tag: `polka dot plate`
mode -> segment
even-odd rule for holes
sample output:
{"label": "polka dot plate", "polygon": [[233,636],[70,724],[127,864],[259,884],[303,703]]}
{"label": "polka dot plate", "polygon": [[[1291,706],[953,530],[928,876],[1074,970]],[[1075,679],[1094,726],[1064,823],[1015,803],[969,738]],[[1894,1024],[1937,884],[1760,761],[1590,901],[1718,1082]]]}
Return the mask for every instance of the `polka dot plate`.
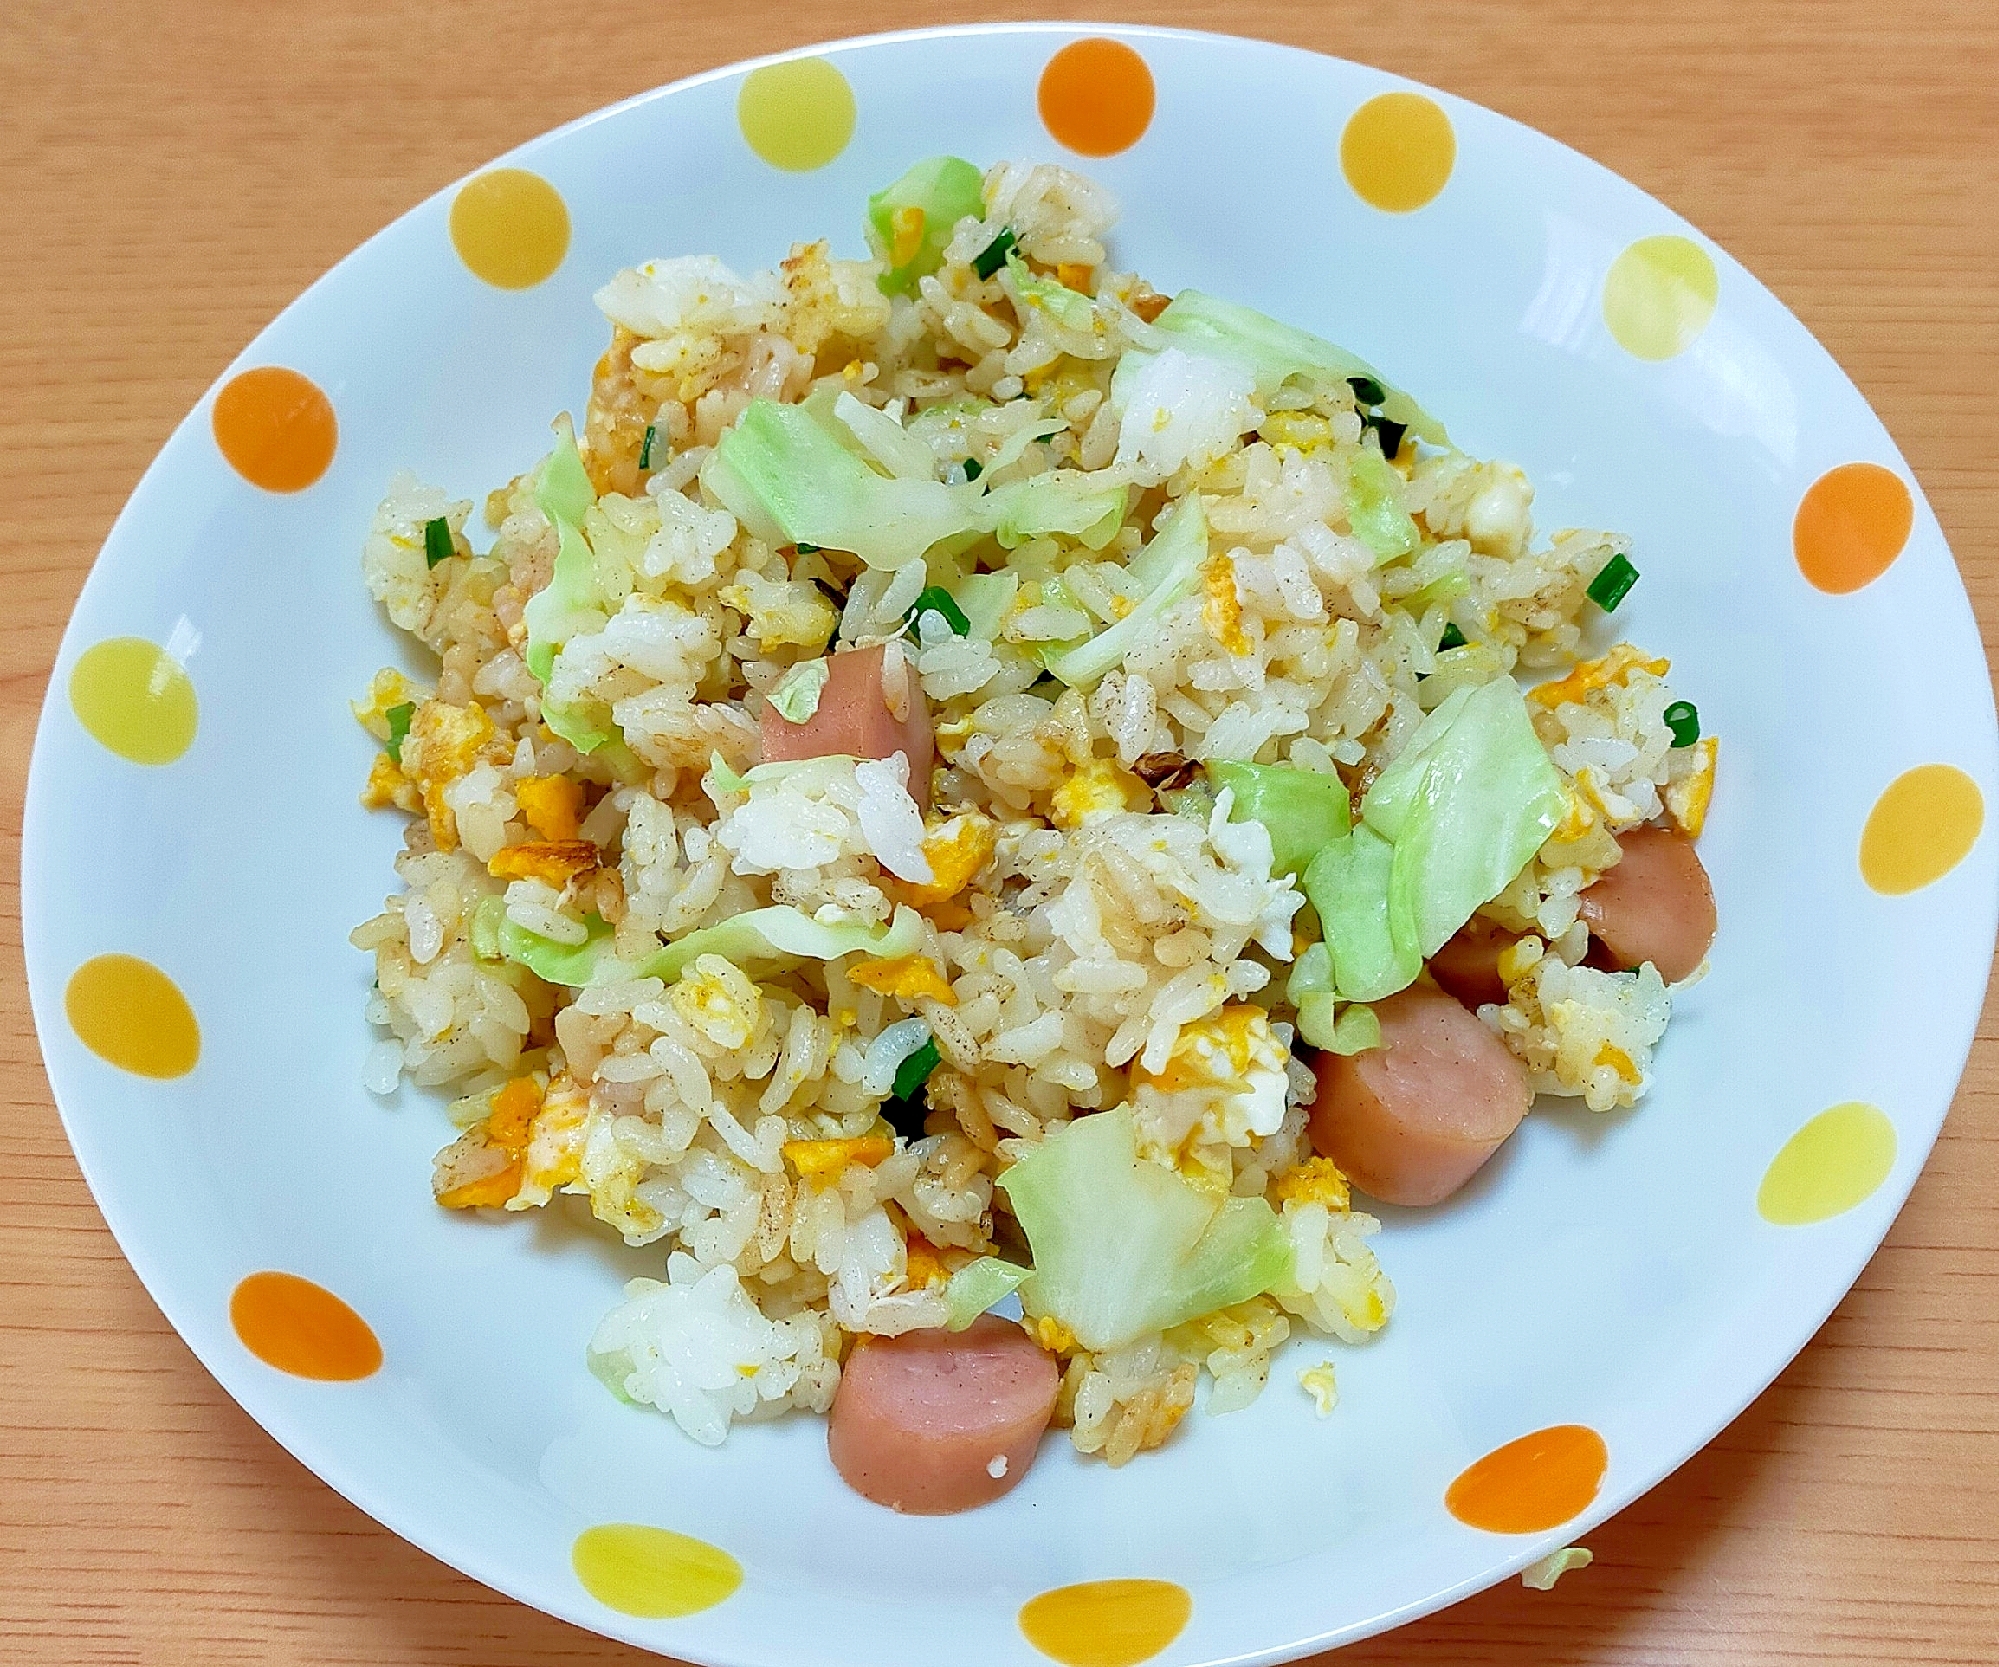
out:
{"label": "polka dot plate", "polygon": [[[206,1366],[292,1453],[385,1524],[488,1584],[576,1622],[692,1661],[776,1667],[964,1661],[1104,1667],[1273,1660],[1355,1639],[1471,1592],[1574,1540],[1678,1465],[1763,1387],[1823,1320],[1881,1239],[1938,1132],[1968,1049],[1993,947],[1995,720],[1980,643],[1950,552],[1890,438],[1831,359],[1749,273],[1663,206],[1571,151],[1489,112],[1370,69],[1247,40],[1040,25],[953,30],[840,44],[680,83],[550,134],[411,211],[319,282],[254,342],[168,442],[117,524],[74,612],[40,728],[26,818],[26,952],[45,1058],[79,1159],[133,1266]],[[1537,521],[1628,530],[1642,577],[1615,626],[1659,654],[1720,741],[1720,778],[1703,844],[1723,919],[1710,978],[1682,998],[1649,1101],[1628,1116],[1544,1108],[1450,1206],[1383,1213],[1399,1312],[1374,1345],[1338,1352],[1339,1407],[1322,1421],[1296,1380],[1328,1351],[1294,1342],[1251,1409],[1189,1420],[1167,1449],[1115,1473],[1052,1439],[1024,1484],[996,1505],[946,1521],[896,1518],[843,1489],[811,1418],[742,1429],[715,1451],[607,1395],[583,1367],[583,1343],[624,1279],[657,1261],[556,1220],[490,1222],[434,1209],[427,1179],[446,1124],[420,1093],[379,1103],[360,1088],[368,967],[345,933],[380,906],[399,829],[356,803],[371,748],[345,705],[398,650],[357,574],[369,512],[398,466],[472,497],[534,462],[555,410],[579,407],[606,332],[589,296],[614,269],[657,255],[707,251],[748,270],[821,233],[858,254],[865,195],[934,152],[1088,166],[1124,203],[1116,257],[1166,291],[1196,284],[1339,339],[1417,392],[1471,451],[1521,463],[1538,486]]]}

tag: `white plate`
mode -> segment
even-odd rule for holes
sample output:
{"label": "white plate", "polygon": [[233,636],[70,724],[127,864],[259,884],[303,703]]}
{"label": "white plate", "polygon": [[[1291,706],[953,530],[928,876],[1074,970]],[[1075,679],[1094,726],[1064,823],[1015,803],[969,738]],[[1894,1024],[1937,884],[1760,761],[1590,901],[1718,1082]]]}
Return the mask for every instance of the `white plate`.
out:
{"label": "white plate", "polygon": [[[383,1105],[359,1088],[369,964],[345,940],[388,890],[398,827],[355,803],[370,751],[345,704],[399,649],[358,579],[358,549],[373,505],[398,466],[473,497],[538,457],[554,410],[580,407],[606,330],[588,297],[613,269],[655,255],[709,250],[745,270],[821,233],[859,254],[862,198],[922,154],[1075,159],[1037,113],[1037,85],[1071,28],[1025,25],[882,38],[817,49],[823,68],[747,82],[739,66],[661,90],[537,140],[506,160],[549,181],[567,208],[567,256],[545,281],[513,290],[482,282],[454,250],[448,190],[375,237],[289,308],[232,367],[293,366],[330,399],[339,433],[330,469],[303,491],[261,490],[224,461],[205,396],[134,492],[79,600],[42,718],[27,805],[24,909],[35,1017],[71,1139],[109,1223],[166,1314],[232,1396],[316,1473],[398,1533],[488,1584],[585,1626],[702,1663],[915,1665],[1039,1661],[1021,1607],[1052,1588],[1135,1579],[1027,1612],[1038,1644],[1068,1661],[1260,1661],[1349,1641],[1470,1593],[1577,1537],[1677,1466],[1769,1382],[1844,1294],[1904,1200],[1949,1105],[1982,999],[1999,897],[1981,806],[1994,787],[1995,721],[1982,651],[1951,555],[1889,437],[1833,361],[1749,274],[1645,194],[1537,133],[1442,93],[1354,113],[1401,82],[1374,70],[1252,41],[1129,28],[1079,97],[1116,99],[1141,61],[1157,98],[1141,137],[1088,167],[1125,205],[1115,258],[1165,290],[1196,284],[1332,335],[1419,393],[1471,452],[1517,460],[1538,486],[1537,521],[1628,530],[1643,577],[1616,626],[1661,653],[1722,743],[1720,784],[1703,844],[1723,918],[1710,978],[1681,1002],[1650,1099],[1629,1116],[1543,1111],[1448,1208],[1387,1214],[1380,1251],[1401,1293],[1396,1319],[1370,1348],[1339,1351],[1340,1408],[1318,1421],[1294,1376],[1324,1351],[1295,1342],[1251,1410],[1189,1421],[1167,1449],[1115,1473],[1053,1440],[1023,1486],[994,1506],[947,1521],[895,1518],[838,1483],[812,1418],[740,1430],[717,1452],[612,1399],[583,1369],[583,1343],[623,1278],[656,1262],[551,1219],[495,1224],[435,1209],[426,1182],[445,1124],[420,1093]],[[199,697],[193,744],[169,763],[136,764],[92,738],[69,697],[80,655],[122,636],[169,645]],[[339,1294],[381,1341],[381,1369],[353,1382],[312,1381],[265,1365],[231,1330],[231,1293],[255,1270],[286,1270]],[[109,953],[161,968],[199,1019],[199,1064],[152,1079],[93,1054],[65,1014],[74,974]],[[743,1571],[739,1588],[697,1613],[649,1620],[600,1602],[572,1565],[579,1534],[612,1523],[654,1525],[722,1549]],[[1518,1437],[1559,1425],[1597,1432],[1609,1456],[1599,1487],[1555,1458],[1539,1474],[1577,1482],[1540,1531],[1494,1534],[1455,1519],[1445,1493],[1467,1465]],[[1885,572],[1843,593],[1810,582],[1823,542],[1799,506],[1831,469],[1858,463],[1818,495],[1872,483],[1886,507]],[[1758,1213],[1767,1170],[1801,1126],[1853,1101],[1807,1164],[1840,1213],[1792,1226]],[[840,88],[858,116],[822,166],[777,169],[746,143],[738,106],[810,161],[840,137]],[[1446,120],[1448,181],[1422,207],[1378,209],[1349,182],[1414,196]],[[1880,814],[1865,874],[1862,831],[1893,783],[1928,765]],[[109,1006],[142,1030],[115,976]]]}

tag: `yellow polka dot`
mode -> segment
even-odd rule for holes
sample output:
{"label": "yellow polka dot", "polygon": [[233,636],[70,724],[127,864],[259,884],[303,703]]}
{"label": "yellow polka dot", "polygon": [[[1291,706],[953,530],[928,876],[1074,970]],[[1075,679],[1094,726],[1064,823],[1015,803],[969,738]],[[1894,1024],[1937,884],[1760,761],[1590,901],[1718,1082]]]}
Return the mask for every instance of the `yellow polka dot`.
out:
{"label": "yellow polka dot", "polygon": [[1413,92],[1391,92],[1374,97],[1356,110],[1343,131],[1340,149],[1342,170],[1355,193],[1366,203],[1385,212],[1404,213],[1424,207],[1441,192],[1453,172],[1456,140],[1449,118],[1433,100]]}
{"label": "yellow polka dot", "polygon": [[73,973],[65,993],[65,1012],[72,1029],[87,1048],[114,1066],[138,1075],[161,1079],[180,1077],[193,1070],[200,1053],[200,1030],[188,1002],[173,981],[151,963],[125,954],[105,954],[84,963]]}
{"label": "yellow polka dot", "polygon": [[1891,1120],[1876,1106],[1860,1102],[1847,1102],[1830,1108],[1809,1121],[1790,1138],[1771,1163],[1758,1190],[1757,1207],[1764,1219],[1778,1226],[1808,1225],[1830,1219],[1858,1205],[1876,1191],[1892,1168],[1898,1145]]}
{"label": "yellow polka dot", "polygon": [[1019,1628],[1036,1650],[1067,1667],[1135,1667],[1166,1649],[1185,1627],[1192,1613],[1192,1598],[1184,1588],[1169,1582],[1145,1579],[1120,1579],[1077,1584],[1042,1593],[1023,1606],[1018,1615]]}
{"label": "yellow polka dot", "polygon": [[1718,275],[1710,256],[1694,242],[1676,235],[1659,235],[1638,240],[1625,249],[1612,264],[1605,283],[1602,314],[1614,339],[1635,357],[1653,362],[1668,359],[1685,350],[1706,329],[1718,298]]}
{"label": "yellow polka dot", "polygon": [[822,58],[800,58],[761,67],[745,76],[738,97],[737,111],[740,128],[751,149],[763,160],[782,170],[799,172],[815,170],[833,161],[848,144],[855,126],[856,108],[852,90],[842,71]]}
{"label": "yellow polka dot", "polygon": [[571,228],[567,208],[559,192],[542,177],[522,169],[504,167],[480,175],[467,182],[454,197],[448,221],[452,243],[469,270],[485,282],[502,289],[526,289],[544,281],[560,267],[568,248]]}
{"label": "yellow polka dot", "polygon": [[181,757],[192,743],[198,724],[198,704],[194,687],[182,667],[166,650],[143,638],[114,638],[92,646],[79,657],[71,673],[68,693],[73,712],[86,730],[108,750],[134,763],[162,766]]}
{"label": "yellow polka dot", "polygon": [[676,1618],[711,1608],[731,1596],[742,1585],[742,1566],[726,1552],[701,1540],[660,1528],[633,1524],[608,1524],[594,1527],[579,1535],[572,1546],[572,1567],[585,1589],[608,1608],[639,1618]]}
{"label": "yellow polka dot", "polygon": [[1899,896],[1923,888],[1947,874],[1968,854],[1982,830],[1983,800],[1977,784],[1961,770],[1944,764],[1918,766],[1897,778],[1883,793],[1868,816],[1862,835],[1859,858],[1862,877],[1874,891]]}

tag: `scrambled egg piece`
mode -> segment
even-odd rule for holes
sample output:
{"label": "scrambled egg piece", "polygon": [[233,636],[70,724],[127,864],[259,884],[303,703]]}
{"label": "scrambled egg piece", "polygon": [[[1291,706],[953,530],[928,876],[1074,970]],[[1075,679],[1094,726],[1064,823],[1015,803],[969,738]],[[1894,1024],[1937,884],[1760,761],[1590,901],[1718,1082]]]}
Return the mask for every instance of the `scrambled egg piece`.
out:
{"label": "scrambled egg piece", "polygon": [[1202,612],[1203,622],[1210,636],[1230,654],[1241,655],[1251,652],[1250,640],[1242,628],[1240,603],[1236,588],[1232,563],[1226,554],[1211,557],[1202,565],[1201,574],[1205,595]]}
{"label": "scrambled egg piece", "polygon": [[1077,1352],[1080,1345],[1074,1333],[1064,1324],[1050,1315],[1043,1315],[1034,1319],[1031,1333],[1038,1344],[1045,1350],[1053,1354],[1066,1356]]}
{"label": "scrambled egg piece", "polygon": [[737,967],[721,955],[705,954],[698,956],[666,994],[680,1018],[720,1048],[735,1051],[745,1048],[764,1023],[764,1004],[760,989]]}
{"label": "scrambled egg piece", "polygon": [[1248,1131],[1262,1137],[1274,1133],[1282,1122],[1288,1093],[1287,1051],[1274,1032],[1263,1008],[1241,1002],[1183,1026],[1164,1067],[1156,1074],[1146,1072],[1141,1064],[1133,1067],[1133,1081],[1172,1094],[1196,1088],[1222,1092],[1246,1101],[1240,1113]]}
{"label": "scrambled egg piece", "polygon": [[521,814],[533,831],[549,842],[575,840],[580,830],[584,792],[581,784],[562,775],[542,777],[530,777],[515,784],[514,793]]}
{"label": "scrambled egg piece", "polygon": [[976,813],[966,813],[953,818],[927,833],[921,845],[934,877],[927,883],[902,882],[885,877],[884,889],[894,898],[926,913],[943,930],[962,930],[972,919],[970,911],[958,898],[990,860],[996,848],[996,828],[991,820]]}
{"label": "scrambled egg piece", "polygon": [[545,1090],[534,1075],[515,1078],[494,1094],[487,1117],[437,1156],[432,1182],[437,1202],[447,1208],[496,1207],[506,1205],[519,1190],[535,1117],[541,1108]]}
{"label": "scrambled egg piece", "polygon": [[1625,683],[1634,670],[1644,671],[1661,678],[1670,670],[1670,662],[1665,658],[1648,656],[1630,644],[1622,643],[1600,658],[1579,664],[1562,679],[1527,690],[1527,699],[1549,709],[1571,702],[1581,704],[1596,690]]}
{"label": "scrambled egg piece", "polygon": [[901,267],[914,260],[922,245],[927,215],[923,207],[915,205],[907,205],[893,210],[890,216],[892,238],[889,265],[893,268]]}
{"label": "scrambled egg piece", "polygon": [[370,682],[367,700],[349,703],[358,723],[377,741],[386,744],[389,738],[388,712],[398,706],[423,702],[431,698],[429,692],[413,682],[397,669],[385,668],[377,673]]}
{"label": "scrambled egg piece", "polygon": [[1326,1417],[1335,1409],[1338,1399],[1334,1367],[1332,1361],[1325,1361],[1317,1366],[1300,1372],[1298,1379],[1300,1385],[1312,1398],[1317,1416]]}
{"label": "scrambled egg piece", "polygon": [[572,839],[559,841],[530,842],[502,848],[487,862],[488,872],[496,878],[508,881],[525,878],[537,879],[557,890],[565,888],[575,877],[595,869],[599,862],[598,848],[588,840]]}
{"label": "scrambled egg piece", "polygon": [[1626,1082],[1635,1085],[1642,1080],[1641,1073],[1628,1053],[1611,1043],[1603,1042],[1593,1057],[1592,1065],[1601,1066],[1608,1065]]}
{"label": "scrambled egg piece", "polygon": [[1087,293],[1093,267],[1087,263],[1065,261],[1056,263],[1056,280],[1067,288]]}
{"label": "scrambled egg piece", "polygon": [[1714,787],[1718,750],[1718,739],[1712,735],[1700,739],[1689,749],[1695,765],[1689,774],[1669,784],[1664,793],[1667,809],[1683,832],[1690,838],[1697,837],[1702,831]]}
{"label": "scrambled egg piece", "polygon": [[1082,766],[1057,786],[1051,797],[1050,821],[1059,828],[1074,829],[1108,815],[1151,808],[1152,794],[1142,781],[1111,760],[1097,758]]}
{"label": "scrambled egg piece", "polygon": [[1289,1201],[1322,1203],[1332,1210],[1344,1212],[1350,1210],[1350,1184],[1332,1159],[1315,1155],[1280,1177],[1271,1188],[1272,1198],[1280,1205]]}
{"label": "scrambled egg piece", "polygon": [[543,1094],[540,1109],[535,1114],[523,1163],[524,1175],[519,1190],[506,1206],[512,1211],[543,1206],[556,1190],[579,1180],[585,1132],[591,1108],[589,1090],[566,1073],[554,1079]]}
{"label": "scrambled egg piece", "polygon": [[1291,447],[1308,456],[1318,451],[1329,449],[1333,443],[1330,421],[1326,417],[1312,413],[1281,411],[1267,416],[1259,430],[1259,436],[1271,445]]}
{"label": "scrambled egg piece", "polygon": [[912,1291],[924,1289],[944,1284],[949,1276],[941,1255],[937,1248],[921,1235],[912,1231],[907,1235],[905,1288]]}
{"label": "scrambled egg piece", "polygon": [[417,786],[438,850],[455,850],[459,842],[455,817],[443,798],[444,789],[471,770],[496,736],[491,719],[476,701],[462,708],[432,698],[418,706],[402,747],[401,770]]}
{"label": "scrambled egg piece", "polygon": [[823,649],[839,623],[839,614],[821,590],[808,580],[771,581],[748,569],[732,584],[719,591],[719,601],[745,615],[747,633],[766,650],[778,645],[795,645],[816,653]]}
{"label": "scrambled egg piece", "polygon": [[822,1184],[832,1184],[851,1162],[874,1167],[893,1154],[893,1141],[881,1135],[846,1139],[796,1140],[784,1143],[781,1149],[783,1157],[792,1164],[802,1179]]}
{"label": "scrambled egg piece", "polygon": [[360,802],[365,809],[379,809],[391,806],[412,814],[422,806],[418,790],[387,752],[376,753],[362,791]]}
{"label": "scrambled egg piece", "polygon": [[926,997],[953,1006],[957,1005],[956,994],[935,962],[922,955],[913,954],[896,958],[863,960],[848,970],[854,984],[909,1002]]}

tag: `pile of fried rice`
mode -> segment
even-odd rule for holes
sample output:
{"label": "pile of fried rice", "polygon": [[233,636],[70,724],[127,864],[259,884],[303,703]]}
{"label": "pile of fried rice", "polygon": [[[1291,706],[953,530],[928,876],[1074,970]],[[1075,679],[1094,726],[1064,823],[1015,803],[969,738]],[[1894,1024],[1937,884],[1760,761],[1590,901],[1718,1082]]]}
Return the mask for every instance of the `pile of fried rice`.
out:
{"label": "pile of fried rice", "polygon": [[[561,1198],[665,1263],[601,1322],[589,1361],[626,1399],[658,1406],[699,1442],[720,1442],[732,1420],[829,1407],[853,1339],[944,1324],[953,1275],[983,1257],[1026,1258],[999,1178],[1077,1117],[1126,1107],[1141,1157],[1214,1194],[1268,1200],[1289,1238],[1289,1272],[1271,1290],[1097,1351],[1027,1297],[1026,1325],[1064,1364],[1058,1415],[1079,1450],[1119,1463],[1168,1439],[1208,1374],[1212,1412],[1254,1400],[1289,1336],[1359,1343],[1388,1322],[1395,1296],[1342,1174],[1304,1138],[1315,1081],[1289,976],[1321,927],[1262,825],[1238,818],[1207,767],[1240,760],[1334,776],[1356,797],[1454,691],[1517,677],[1567,798],[1562,821],[1482,916],[1521,936],[1504,961],[1508,1000],[1481,1013],[1543,1091],[1608,1111],[1642,1097],[1672,998],[1657,974],[1590,967],[1577,894],[1617,859],[1619,832],[1663,816],[1697,833],[1714,776],[1714,744],[1674,745],[1666,662],[1624,645],[1582,662],[1591,584],[1628,545],[1607,531],[1534,532],[1524,475],[1423,437],[1368,376],[1265,388],[1166,347],[1166,297],[1108,259],[1113,199],[1064,167],[1002,163],[977,176],[978,209],[939,227],[893,213],[873,259],[800,242],[775,270],[739,276],[705,255],[620,271],[595,298],[612,327],[579,430],[562,419],[549,463],[504,485],[475,505],[399,475],[362,551],[364,580],[430,671],[382,671],[355,712],[378,744],[363,803],[408,816],[397,894],[352,939],[375,958],[368,1087],[444,1089],[458,1136],[437,1156],[434,1195],[447,1208],[522,1213]],[[784,538],[729,508],[710,459],[755,401],[849,412],[870,469],[983,494],[1045,475],[1112,492],[1113,511],[1084,528],[947,537],[892,565]],[[899,756],[757,767],[764,704],[809,705],[825,656],[875,644],[887,702],[926,703],[938,752],[927,784]],[[1090,640],[1149,603],[1131,559],[1193,500],[1207,527],[1196,578],[1090,679],[1051,676],[1051,651]],[[759,910],[835,934],[823,953],[730,954],[728,934],[662,953]],[[1353,481],[1385,461],[1412,537],[1389,559],[1353,525]],[[590,577],[536,665],[534,613],[575,537]],[[573,529],[546,508],[563,454],[588,473]],[[1322,1412],[1336,1392],[1323,1343],[1294,1362]]]}

